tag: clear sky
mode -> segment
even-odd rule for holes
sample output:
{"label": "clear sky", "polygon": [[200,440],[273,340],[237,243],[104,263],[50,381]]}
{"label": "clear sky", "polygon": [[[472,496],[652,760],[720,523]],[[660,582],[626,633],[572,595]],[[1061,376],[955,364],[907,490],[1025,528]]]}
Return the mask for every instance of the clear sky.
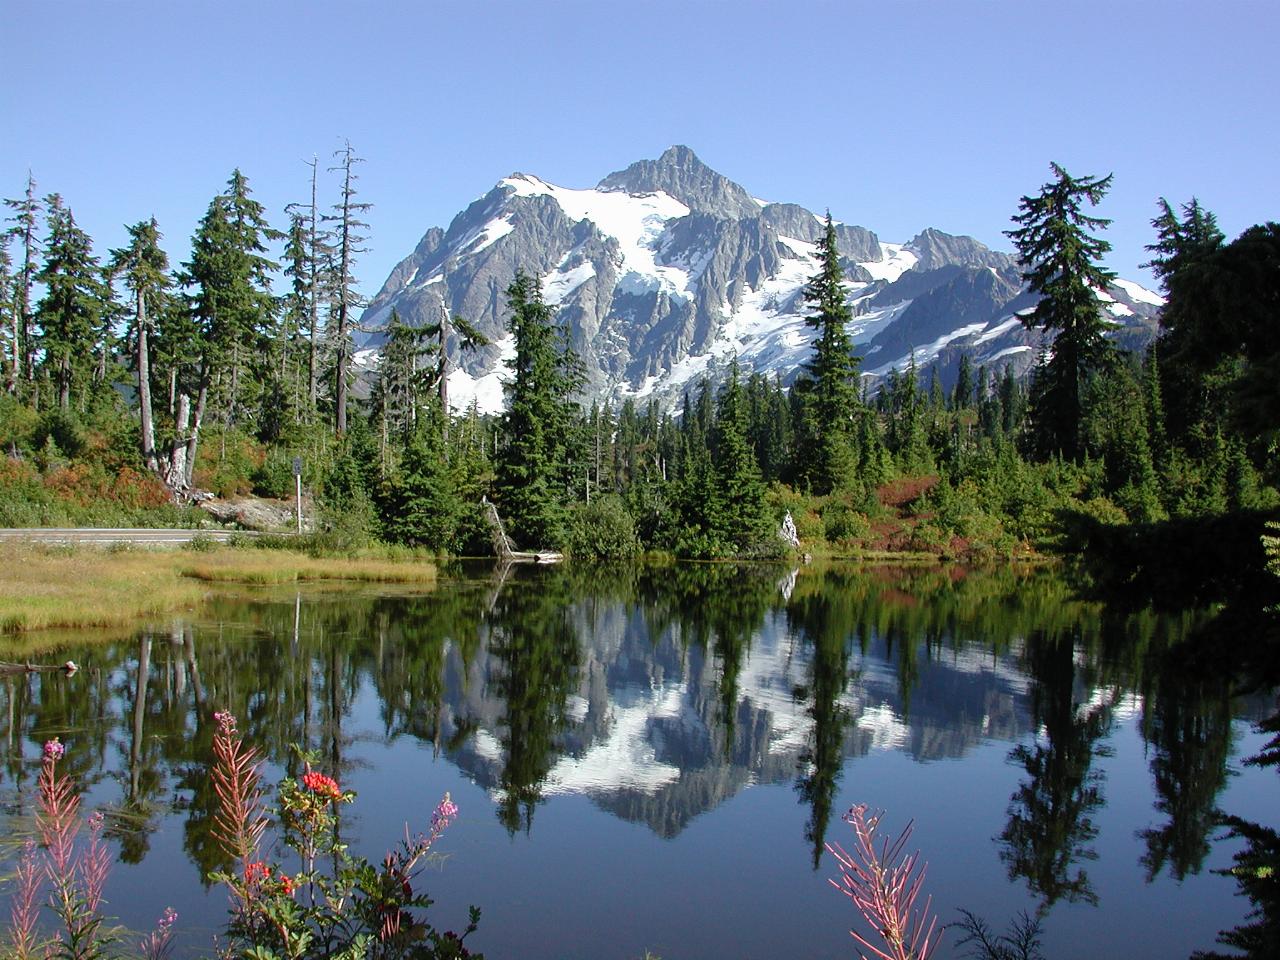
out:
{"label": "clear sky", "polygon": [[[681,142],[760,198],[795,202],[871,228],[884,240],[904,242],[925,226],[972,235],[1000,250],[1019,196],[1039,189],[1055,159],[1075,175],[1115,173],[1114,187],[1098,213],[1113,218],[1111,267],[1140,281],[1157,197],[1202,199],[1231,237],[1253,223],[1280,218],[1280,3],[1170,0],[932,2],[776,0],[471,0],[467,2],[111,0],[0,0],[4,82],[0,87],[0,196],[18,197],[30,167],[42,193],[60,191],[102,254],[125,241],[124,225],[156,215],[175,263],[188,257],[190,232],[237,165],[280,227],[285,203],[308,197],[308,158],[327,160],[346,137],[362,157],[360,198],[373,203],[369,247],[356,272],[370,295],[431,225],[442,225],[506,174],[519,170],[571,188],[590,186],[608,173]],[[321,202],[335,197],[330,179]]]}

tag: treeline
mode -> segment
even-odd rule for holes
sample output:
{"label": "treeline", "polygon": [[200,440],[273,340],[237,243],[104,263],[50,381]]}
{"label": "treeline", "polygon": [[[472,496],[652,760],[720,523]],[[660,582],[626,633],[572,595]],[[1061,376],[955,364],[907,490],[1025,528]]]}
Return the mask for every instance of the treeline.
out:
{"label": "treeline", "polygon": [[488,552],[492,542],[480,505],[490,499],[520,547],[619,557],[654,548],[692,557],[774,554],[783,549],[778,525],[789,510],[806,550],[842,552],[881,549],[1006,554],[1056,537],[1071,512],[1113,525],[1275,507],[1280,406],[1280,332],[1274,318],[1280,283],[1280,227],[1254,226],[1230,244],[1200,204],[1160,205],[1151,262],[1168,295],[1158,339],[1143,357],[1121,353],[1109,337],[1098,294],[1114,276],[1099,264],[1110,246],[1097,235],[1108,222],[1084,212],[1103,199],[1111,178],[1074,178],[1059,166],[1039,194],[1023,197],[1010,235],[1039,304],[1021,318],[1051,335],[1027,382],[962,358],[956,380],[944,390],[937,368],[897,370],[871,391],[846,330],[852,316],[830,218],[819,253],[821,269],[804,288],[813,354],[792,385],[730,367],[722,383],[701,382],[672,413],[651,402],[582,405],[584,370],[532,276],[516,275],[507,292],[514,351],[502,416],[450,410],[447,375],[462,353],[486,342],[464,318],[446,315],[426,327],[410,326],[393,312],[367,401],[353,399],[352,337],[359,300],[354,273],[367,230],[355,188],[357,158],[348,145],[336,155],[336,203],[322,213],[314,166],[309,201],[286,209],[287,230],[274,230],[239,170],[211,202],[192,239],[190,260],[172,269],[153,220],[129,228],[130,245],[101,259],[58,195],[37,202],[33,181],[11,210],[0,267],[5,397],[0,403],[0,438],[9,454],[0,476],[0,523],[58,522],[77,492],[92,486],[99,502],[132,490],[138,508],[195,490],[288,497],[296,455],[333,541],[350,545],[373,538],[456,553]]}

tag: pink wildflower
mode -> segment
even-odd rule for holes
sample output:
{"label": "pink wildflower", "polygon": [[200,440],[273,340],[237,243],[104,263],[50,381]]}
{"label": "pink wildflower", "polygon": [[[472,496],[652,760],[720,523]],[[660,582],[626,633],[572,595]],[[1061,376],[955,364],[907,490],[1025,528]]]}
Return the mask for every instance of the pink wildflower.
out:
{"label": "pink wildflower", "polygon": [[55,761],[59,760],[64,756],[65,748],[58,737],[55,737],[44,744],[43,753],[45,760]]}
{"label": "pink wildflower", "polygon": [[236,731],[237,722],[234,715],[229,711],[220,711],[214,713],[213,718],[218,725],[222,733],[226,735],[233,735]]}
{"label": "pink wildflower", "polygon": [[433,830],[439,832],[446,828],[458,813],[458,807],[451,801],[450,794],[446,792],[441,802],[435,809],[432,815],[431,822]]}

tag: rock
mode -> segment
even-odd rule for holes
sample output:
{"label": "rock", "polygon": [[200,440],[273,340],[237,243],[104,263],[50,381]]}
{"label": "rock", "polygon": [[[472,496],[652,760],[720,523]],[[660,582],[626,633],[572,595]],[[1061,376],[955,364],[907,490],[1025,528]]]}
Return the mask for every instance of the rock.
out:
{"label": "rock", "polygon": [[202,502],[198,505],[221,523],[237,525],[248,530],[267,531],[291,528],[295,521],[295,503],[291,500],[271,500],[253,497],[240,497],[231,499],[213,498]]}

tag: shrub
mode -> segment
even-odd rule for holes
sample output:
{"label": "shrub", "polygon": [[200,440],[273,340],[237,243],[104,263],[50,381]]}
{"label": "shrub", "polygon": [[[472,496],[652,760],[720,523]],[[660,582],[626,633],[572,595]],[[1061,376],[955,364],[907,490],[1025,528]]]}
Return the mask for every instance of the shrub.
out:
{"label": "shrub", "polygon": [[271,450],[257,467],[252,470],[250,477],[253,492],[259,496],[277,499],[285,499],[295,495],[295,483],[292,465],[292,456],[283,450],[277,448]]}
{"label": "shrub", "polygon": [[640,546],[633,519],[622,499],[616,495],[597,496],[590,504],[578,504],[572,513],[569,531],[568,548],[572,556],[615,559],[631,558],[639,554]]}

